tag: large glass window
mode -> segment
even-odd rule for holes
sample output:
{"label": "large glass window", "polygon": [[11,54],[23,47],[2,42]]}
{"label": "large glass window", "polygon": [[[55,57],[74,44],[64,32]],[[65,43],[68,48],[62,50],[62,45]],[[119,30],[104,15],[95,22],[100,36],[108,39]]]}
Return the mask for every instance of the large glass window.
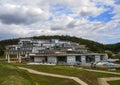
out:
{"label": "large glass window", "polygon": [[95,62],[95,56],[93,55],[90,55],[86,56],[86,61],[87,63],[94,62]]}
{"label": "large glass window", "polygon": [[61,56],[57,57],[58,64],[59,63],[63,63],[67,62],[67,57],[65,56]]}
{"label": "large glass window", "polygon": [[81,56],[76,56],[76,60],[77,62],[81,62]]}
{"label": "large glass window", "polygon": [[101,62],[103,59],[104,61],[104,56],[102,54],[100,57]]}

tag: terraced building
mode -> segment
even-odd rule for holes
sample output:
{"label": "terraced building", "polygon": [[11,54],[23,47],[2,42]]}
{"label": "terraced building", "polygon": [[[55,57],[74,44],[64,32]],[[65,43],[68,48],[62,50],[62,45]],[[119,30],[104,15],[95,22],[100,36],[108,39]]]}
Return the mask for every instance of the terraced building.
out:
{"label": "terraced building", "polygon": [[57,39],[45,40],[28,39],[20,39],[18,44],[16,45],[9,46],[7,50],[6,51],[6,60],[7,58],[9,63],[11,59],[11,55],[16,55],[16,59],[18,59],[20,63],[23,58],[28,58],[29,60],[29,62],[36,63],[42,63],[59,64],[64,64],[71,65],[80,64],[84,64],[93,62],[106,61],[108,58],[107,54],[101,53],[93,53],[87,50],[86,46],[84,45],[80,45],[77,43],[72,42],[68,41],[61,41]]}

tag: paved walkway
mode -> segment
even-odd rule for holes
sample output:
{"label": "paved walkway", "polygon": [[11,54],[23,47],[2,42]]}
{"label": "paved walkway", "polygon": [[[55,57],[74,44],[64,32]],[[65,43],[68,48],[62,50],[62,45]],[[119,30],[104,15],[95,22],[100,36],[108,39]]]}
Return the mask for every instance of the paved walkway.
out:
{"label": "paved walkway", "polygon": [[98,78],[98,81],[99,85],[108,85],[110,84],[106,82],[109,81],[120,80],[120,77],[110,77],[108,78]]}
{"label": "paved walkway", "polygon": [[[110,84],[106,82],[109,81],[120,80],[120,77],[108,77],[106,78],[98,78],[98,81],[99,85],[108,85]],[[120,75],[120,73],[114,72],[103,71],[97,70],[85,69],[84,70],[95,72],[106,73],[118,75]]]}
{"label": "paved walkway", "polygon": [[68,76],[61,75],[48,73],[36,71],[37,70],[27,69],[29,68],[17,67],[20,69],[27,70],[29,73],[41,75],[54,77],[63,78],[71,79],[75,81],[81,85],[88,85],[88,84],[76,77]]}
{"label": "paved walkway", "polygon": [[120,75],[120,73],[114,72],[105,71],[95,70],[87,69],[83,69],[85,70],[94,72],[107,73],[111,74]]}

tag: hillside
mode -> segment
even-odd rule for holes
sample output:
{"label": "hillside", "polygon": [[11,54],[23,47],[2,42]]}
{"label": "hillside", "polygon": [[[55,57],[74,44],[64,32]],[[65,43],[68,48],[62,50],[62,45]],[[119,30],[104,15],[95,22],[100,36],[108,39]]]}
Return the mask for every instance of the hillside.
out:
{"label": "hillside", "polygon": [[[58,39],[68,41],[76,42],[80,44],[86,45],[86,46],[88,49],[89,50],[93,52],[100,52],[98,53],[103,52],[106,50],[109,50],[115,53],[116,53],[120,52],[120,43],[112,44],[108,44],[106,45],[93,41],[81,38],[68,36],[60,36],[57,35],[53,36],[39,36],[29,37],[32,39]],[[5,50],[5,46],[9,45],[13,45],[18,43],[19,39],[7,39],[9,40],[4,40],[0,41],[0,51],[3,50]]]}
{"label": "hillside", "polygon": [[41,75],[32,74],[26,71],[18,69],[18,67],[13,64],[10,64],[3,61],[0,61],[0,77],[1,75],[0,80],[0,85],[55,85],[53,84],[58,85],[77,85],[79,84],[74,81],[69,79],[59,78],[50,77]]}

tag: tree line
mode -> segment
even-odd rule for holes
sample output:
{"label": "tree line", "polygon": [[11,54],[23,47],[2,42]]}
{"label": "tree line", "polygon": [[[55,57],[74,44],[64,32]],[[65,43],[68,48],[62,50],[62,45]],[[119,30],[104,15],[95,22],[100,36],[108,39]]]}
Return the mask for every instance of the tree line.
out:
{"label": "tree line", "polygon": [[[120,52],[120,43],[112,44],[108,44],[106,45],[101,43],[86,39],[80,38],[73,36],[64,35],[58,36],[60,35],[56,35],[52,36],[40,36],[28,37],[31,39],[45,39],[43,40],[48,39],[58,39],[62,40],[75,42],[81,44],[82,45],[86,45],[87,49],[91,51],[91,52],[104,53],[106,49],[107,50],[114,52],[112,53],[116,53]],[[3,55],[5,50],[6,50],[6,46],[9,45],[19,44],[18,43],[20,38],[16,38],[18,39],[13,39],[1,40],[0,43],[0,56]]]}

